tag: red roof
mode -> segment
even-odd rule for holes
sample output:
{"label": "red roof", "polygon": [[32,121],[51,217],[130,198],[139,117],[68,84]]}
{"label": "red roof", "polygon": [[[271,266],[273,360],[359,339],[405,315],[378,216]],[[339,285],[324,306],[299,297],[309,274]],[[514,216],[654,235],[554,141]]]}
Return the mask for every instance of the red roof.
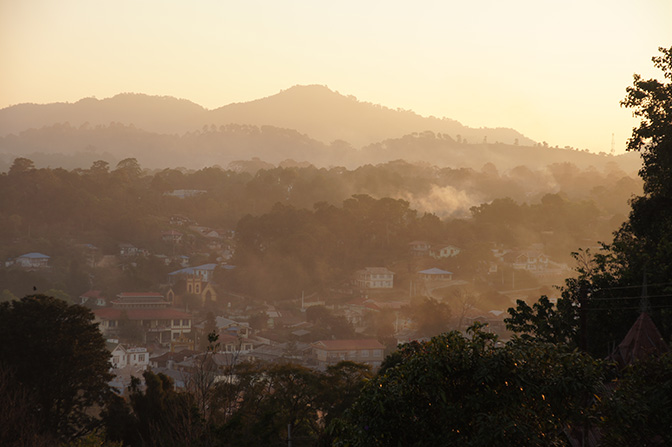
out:
{"label": "red roof", "polygon": [[139,297],[158,297],[163,298],[163,295],[159,293],[151,292],[123,292],[119,294],[116,296],[122,298]]}
{"label": "red roof", "polygon": [[385,346],[375,339],[357,339],[355,340],[324,340],[318,341],[312,344],[313,347],[329,351],[365,350],[368,349],[385,349]]}
{"label": "red roof", "polygon": [[174,309],[167,309],[163,308],[151,309],[123,309],[109,308],[94,309],[94,313],[98,318],[108,320],[117,320],[121,318],[123,312],[126,312],[126,314],[130,320],[157,320],[180,319],[191,319],[193,315]]}

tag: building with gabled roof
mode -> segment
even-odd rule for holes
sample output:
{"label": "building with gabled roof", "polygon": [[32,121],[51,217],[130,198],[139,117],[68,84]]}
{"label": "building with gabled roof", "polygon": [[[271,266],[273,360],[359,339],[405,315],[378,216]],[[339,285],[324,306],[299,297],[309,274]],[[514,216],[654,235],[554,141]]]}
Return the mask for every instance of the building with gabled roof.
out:
{"label": "building with gabled roof", "polygon": [[201,276],[191,275],[179,278],[166,293],[167,300],[177,307],[188,307],[189,303],[187,297],[197,297],[201,305],[216,302],[218,294],[211,282],[204,281]]}
{"label": "building with gabled roof", "polygon": [[111,301],[111,306],[116,309],[160,309],[169,307],[170,303],[166,300],[162,294],[153,292],[123,292],[118,294],[115,299]]}
{"label": "building with gabled roof", "polygon": [[355,275],[355,285],[361,289],[389,289],[393,288],[394,276],[394,272],[391,271],[384,267],[367,267],[357,271]]}
{"label": "building with gabled roof", "polygon": [[176,283],[179,279],[183,278],[192,277],[196,277],[200,278],[203,282],[211,282],[213,279],[215,269],[218,264],[210,263],[192,267],[188,267],[172,272],[168,274],[168,281],[171,285]]}
{"label": "building with gabled roof", "polygon": [[540,252],[534,251],[514,251],[504,254],[502,257],[503,263],[511,265],[514,269],[525,270],[533,272],[542,272],[547,269],[549,262],[548,256]]}
{"label": "building with gabled roof", "polygon": [[106,338],[118,336],[122,325],[129,324],[141,328],[142,342],[147,343],[156,342],[163,345],[167,345],[184,334],[190,334],[192,330],[192,322],[193,318],[191,314],[171,308],[119,308],[108,307],[94,310],[95,322],[99,323],[99,328]]}
{"label": "building with gabled roof", "polygon": [[181,242],[183,237],[183,233],[180,232],[175,230],[167,230],[169,231],[164,231],[161,233],[161,237],[164,242],[180,243]]}
{"label": "building with gabled roof", "polygon": [[41,269],[48,268],[49,264],[50,256],[40,253],[32,252],[19,256],[13,260],[13,264],[25,269]]}
{"label": "building with gabled roof", "polygon": [[149,354],[147,348],[143,347],[126,346],[122,344],[117,344],[115,348],[111,352],[111,359],[112,367],[116,369],[123,368],[127,366],[132,366],[144,370],[149,364]]}
{"label": "building with gabled roof", "polygon": [[408,243],[411,253],[415,256],[422,256],[428,253],[431,247],[430,243],[426,241],[422,241],[416,240]]}
{"label": "building with gabled roof", "polygon": [[658,330],[653,321],[647,312],[642,312],[637,319],[622,341],[609,356],[610,359],[618,363],[619,367],[624,367],[638,360],[640,360],[652,355],[662,355],[669,351],[669,347]]}
{"label": "building with gabled roof", "polygon": [[90,308],[103,307],[107,306],[107,300],[102,294],[101,290],[90,290],[79,296],[79,304]]}
{"label": "building with gabled roof", "polygon": [[439,245],[441,246],[433,247],[430,251],[430,256],[436,259],[447,258],[453,257],[458,255],[461,251],[461,249],[453,245]]}
{"label": "building with gabled roof", "polygon": [[373,368],[379,368],[384,357],[385,346],[375,339],[355,339],[353,340],[322,340],[315,342],[310,345],[312,352],[312,358],[319,369],[326,369],[327,366],[343,361],[350,361],[367,364]]}
{"label": "building with gabled roof", "polygon": [[431,281],[452,280],[453,273],[448,271],[443,270],[438,268],[432,268],[430,269],[422,270],[417,273],[420,278],[424,280]]}

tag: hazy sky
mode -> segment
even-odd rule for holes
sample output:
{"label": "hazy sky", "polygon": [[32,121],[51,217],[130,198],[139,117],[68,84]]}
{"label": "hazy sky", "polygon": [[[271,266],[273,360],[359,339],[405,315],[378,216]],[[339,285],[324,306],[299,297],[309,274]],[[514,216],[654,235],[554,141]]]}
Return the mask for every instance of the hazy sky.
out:
{"label": "hazy sky", "polygon": [[106,98],[125,91],[187,98],[209,109],[268,96],[297,84],[321,84],[348,96],[394,108],[410,109],[422,115],[453,118],[471,127],[511,127],[540,142],[609,152],[613,132],[620,153],[635,121],[628,110],[618,107],[634,72],[656,76],[650,60],[660,46],[672,46],[672,0],[577,0],[549,1],[545,0],[381,1],[322,1],[133,0],[0,0],[0,108],[19,103],[73,102],[85,97]]}

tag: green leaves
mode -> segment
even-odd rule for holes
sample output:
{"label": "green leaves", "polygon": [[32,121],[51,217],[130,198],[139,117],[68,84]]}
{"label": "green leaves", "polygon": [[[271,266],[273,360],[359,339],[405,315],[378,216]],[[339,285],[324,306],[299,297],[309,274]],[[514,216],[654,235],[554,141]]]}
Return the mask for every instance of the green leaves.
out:
{"label": "green leaves", "polygon": [[460,445],[475,446],[498,445],[553,445],[563,443],[562,431],[569,424],[589,424],[585,416],[592,412],[592,396],[600,389],[603,376],[601,364],[587,355],[553,344],[518,340],[499,348],[496,337],[475,326],[471,331],[471,340],[456,332],[443,334],[423,343],[410,343],[399,348],[400,363],[386,369],[368,383],[360,397],[350,411],[337,445],[365,446],[372,445]]}
{"label": "green leaves", "polygon": [[109,352],[90,311],[84,307],[68,304],[61,300],[42,295],[34,295],[15,301],[0,303],[0,370],[12,371],[19,385],[30,391],[34,415],[38,418],[41,431],[64,440],[71,440],[91,427],[95,421],[88,410],[96,404],[101,404],[109,391],[108,382],[111,378],[109,372]]}

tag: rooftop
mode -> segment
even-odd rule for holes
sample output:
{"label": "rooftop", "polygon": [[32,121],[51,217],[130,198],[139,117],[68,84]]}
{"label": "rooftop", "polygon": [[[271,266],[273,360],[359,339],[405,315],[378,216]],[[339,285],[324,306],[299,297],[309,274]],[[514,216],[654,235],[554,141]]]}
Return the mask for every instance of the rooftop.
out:
{"label": "rooftop", "polygon": [[375,339],[356,339],[354,340],[322,340],[315,342],[311,345],[312,347],[329,351],[365,350],[368,349],[385,349],[385,346]]}

